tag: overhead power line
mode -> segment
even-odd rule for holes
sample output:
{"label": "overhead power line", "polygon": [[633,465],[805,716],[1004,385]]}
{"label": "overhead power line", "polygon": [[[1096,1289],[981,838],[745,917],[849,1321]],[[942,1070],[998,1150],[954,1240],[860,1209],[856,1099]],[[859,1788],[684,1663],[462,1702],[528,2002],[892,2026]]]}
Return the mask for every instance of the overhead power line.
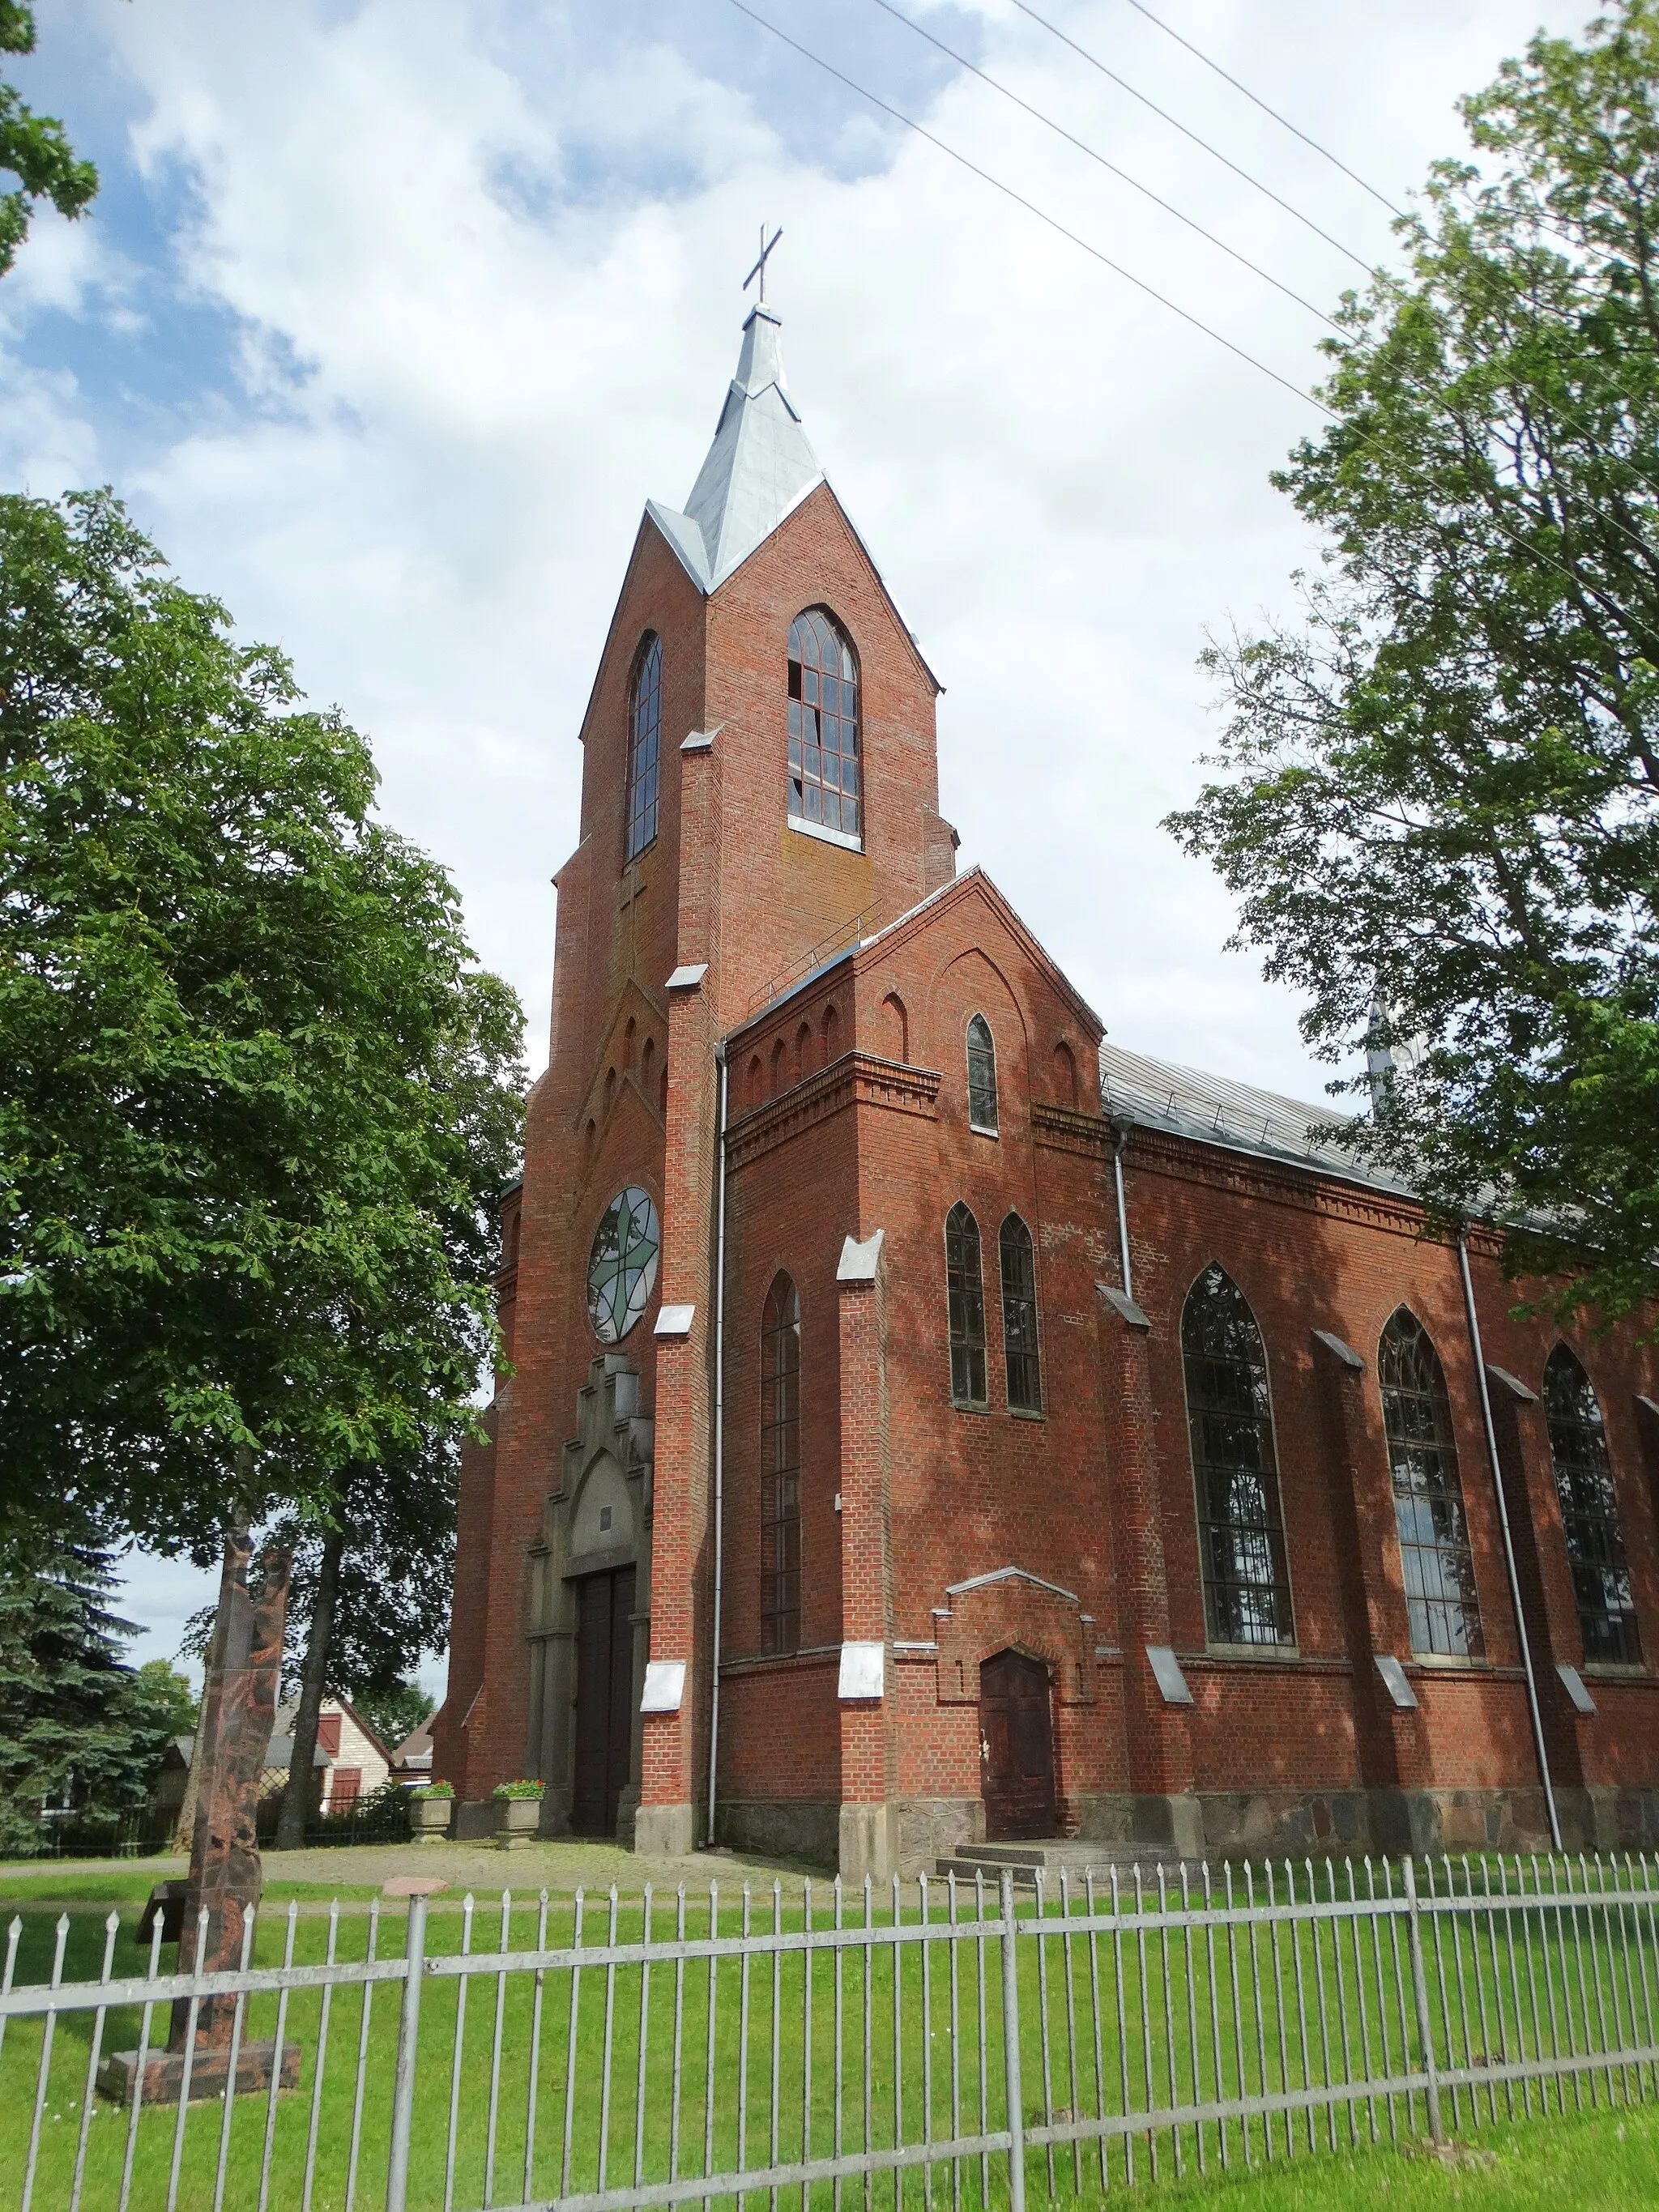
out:
{"label": "overhead power line", "polygon": [[[1333,153],[1261,98],[1212,58],[1139,0],[1127,0],[1127,4],[1189,52],[1278,124],[1317,153],[1397,217],[1405,211]],[[1033,19],[1042,21],[1024,0],[1013,0],[1013,4]]]}
{"label": "overhead power line", "polygon": [[873,0],[873,3],[973,76],[1223,252],[1331,328],[1340,331],[1341,326],[1324,311],[1084,141],[893,4],[893,0]]}
{"label": "overhead power line", "polygon": [[1146,282],[1010,185],[804,45],[742,0],[730,0],[738,11],[866,101],[912,131],[1127,282],[1305,404],[1335,421],[1335,410]]}
{"label": "overhead power line", "polygon": [[1303,211],[1155,101],[1024,0],[1012,0],[1020,11],[1119,88],[1213,158],[1370,276],[1373,264],[1328,232]]}

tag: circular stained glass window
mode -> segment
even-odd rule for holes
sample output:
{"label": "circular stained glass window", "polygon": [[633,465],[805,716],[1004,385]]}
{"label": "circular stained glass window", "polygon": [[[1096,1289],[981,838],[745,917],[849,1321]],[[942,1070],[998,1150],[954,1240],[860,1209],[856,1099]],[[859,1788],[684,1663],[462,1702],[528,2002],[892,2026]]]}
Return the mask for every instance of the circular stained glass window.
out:
{"label": "circular stained glass window", "polygon": [[600,1342],[615,1343],[625,1337],[643,1315],[655,1284],[660,1238],[659,1218],[648,1194],[632,1186],[616,1196],[601,1218],[592,1244],[587,1274],[588,1307],[591,1323]]}

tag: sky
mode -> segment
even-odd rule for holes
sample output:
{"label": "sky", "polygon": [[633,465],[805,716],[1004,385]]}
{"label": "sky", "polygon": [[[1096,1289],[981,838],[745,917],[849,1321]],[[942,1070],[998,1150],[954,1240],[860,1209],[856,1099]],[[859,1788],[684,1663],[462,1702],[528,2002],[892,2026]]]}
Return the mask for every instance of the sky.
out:
{"label": "sky", "polygon": [[[760,225],[784,231],[769,270],[794,399],[828,474],[939,676],[940,803],[963,839],[1124,1045],[1310,1099],[1328,1079],[1300,1043],[1295,1002],[1228,940],[1229,897],[1159,824],[1196,792],[1218,720],[1204,643],[1295,613],[1294,574],[1322,554],[1268,475],[1317,424],[1320,316],[1397,251],[1389,215],[1463,139],[1455,107],[1539,27],[1576,33],[1589,8],[1514,0],[1152,0],[1162,21],[1347,166],[1362,186],[1125,0],[1036,0],[1070,46],[1012,0],[755,0],[754,11],[1053,219],[1048,224],[722,0],[40,0],[39,50],[9,73],[102,171],[93,213],[71,226],[46,213],[0,290],[0,484],[42,495],[111,482],[186,583],[225,602],[241,635],[280,645],[315,703],[337,704],[374,745],[386,818],[439,857],[459,884],[477,951],[520,993],[533,1069],[545,1061],[555,903],[550,878],[576,841],[582,709],[645,498],[683,504],[732,375]],[[185,1569],[133,1559],[125,1597],[143,1657],[167,1655],[211,1583]],[[970,63],[1101,157],[1097,160],[971,73]]]}

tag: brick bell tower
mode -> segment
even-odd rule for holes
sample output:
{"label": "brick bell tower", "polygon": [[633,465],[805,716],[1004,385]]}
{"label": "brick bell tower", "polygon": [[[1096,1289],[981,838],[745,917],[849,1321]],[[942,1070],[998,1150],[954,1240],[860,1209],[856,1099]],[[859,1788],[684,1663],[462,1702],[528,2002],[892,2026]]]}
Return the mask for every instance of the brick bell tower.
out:
{"label": "brick bell tower", "polygon": [[778,315],[763,301],[750,312],[709,450],[683,512],[647,502],[580,734],[585,750],[579,843],[559,871],[550,1065],[528,1097],[523,1186],[505,1204],[501,1307],[514,1372],[497,1388],[489,1445],[469,1449],[464,1468],[447,1698],[434,1725],[435,1771],[455,1782],[462,1834],[482,1829],[495,1784],[523,1774],[544,1780],[544,1831],[633,1834],[640,1849],[676,1854],[693,1848],[706,1782],[711,1662],[714,1271],[721,1040],[815,955],[896,917],[953,876],[954,835],[939,812],[933,678],[813,452],[784,380]]}

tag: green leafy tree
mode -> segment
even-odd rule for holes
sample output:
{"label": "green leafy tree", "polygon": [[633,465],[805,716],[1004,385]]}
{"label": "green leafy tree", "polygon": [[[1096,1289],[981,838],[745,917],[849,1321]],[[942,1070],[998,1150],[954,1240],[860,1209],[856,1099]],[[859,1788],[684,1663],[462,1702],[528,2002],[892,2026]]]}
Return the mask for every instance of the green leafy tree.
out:
{"label": "green leafy tree", "polygon": [[1565,1271],[1560,1304],[1624,1315],[1659,1291],[1659,14],[1650,0],[1629,0],[1576,43],[1541,36],[1462,108],[1474,158],[1434,167],[1420,212],[1402,224],[1409,265],[1346,303],[1324,396],[1334,419],[1274,480],[1330,543],[1298,623],[1211,651],[1231,713],[1213,781],[1170,825],[1191,851],[1208,856],[1241,900],[1240,939],[1266,948],[1267,972],[1308,994],[1303,1029],[1316,1052],[1337,1063],[1370,1048],[1395,1063],[1347,1141],[1404,1171],[1443,1218],[1492,1210],[1525,1225],[1509,1247],[1514,1272]]}
{"label": "green leafy tree", "polygon": [[278,1504],[326,1521],[345,1468],[469,1429],[479,1363],[493,1352],[494,1196],[517,1158],[521,1017],[511,991],[473,966],[448,878],[371,815],[375,778],[365,744],[337,715],[301,709],[288,663],[268,648],[234,643],[222,608],[182,588],[107,492],[52,502],[0,497],[0,1418],[9,1503],[70,1492],[156,1544],[210,1556],[217,1528],[264,1519]]}
{"label": "green leafy tree", "polygon": [[435,1708],[434,1699],[414,1680],[403,1680],[383,1691],[372,1691],[353,1703],[390,1750],[393,1750],[416,1729],[430,1718]]}
{"label": "green leafy tree", "polygon": [[[35,203],[45,198],[67,218],[78,217],[98,190],[98,173],[91,162],[76,157],[58,120],[34,114],[9,84],[0,79],[0,170],[14,174],[21,180],[14,190],[0,196],[0,276],[9,270],[27,233]],[[0,54],[27,55],[33,51],[36,39],[34,9],[17,0],[0,0]]]}
{"label": "green leafy tree", "polygon": [[39,1524],[13,1528],[0,1553],[0,1855],[27,1854],[42,1847],[44,1808],[112,1819],[142,1810],[168,1740],[179,1731],[179,1714],[194,1712],[188,1686],[163,1662],[134,1671],[121,1655],[135,1628],[109,1610],[116,1583],[112,1550],[94,1533],[70,1535]]}
{"label": "green leafy tree", "polygon": [[136,1680],[143,1694],[164,1719],[168,1737],[188,1735],[195,1729],[199,1700],[188,1678],[168,1661],[157,1659],[145,1662],[137,1669]]}

